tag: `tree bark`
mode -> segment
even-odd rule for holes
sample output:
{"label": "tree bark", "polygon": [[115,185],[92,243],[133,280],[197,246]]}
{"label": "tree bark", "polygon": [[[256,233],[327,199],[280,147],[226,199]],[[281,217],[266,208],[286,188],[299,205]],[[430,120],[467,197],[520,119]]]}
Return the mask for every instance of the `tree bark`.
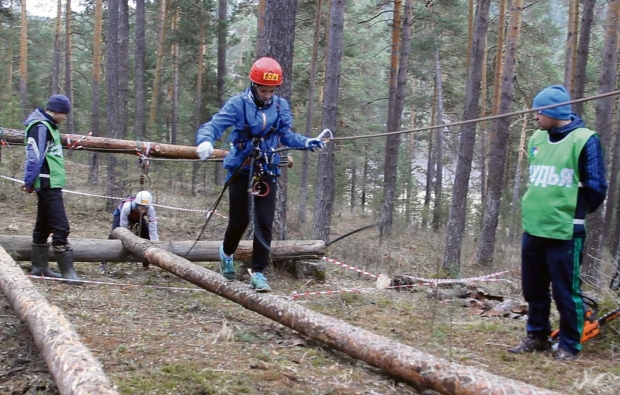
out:
{"label": "tree bark", "polygon": [[[115,139],[119,138],[119,108],[118,78],[119,68],[118,55],[119,57],[118,42],[119,16],[118,8],[120,0],[107,0],[106,57],[105,71],[106,87],[106,137],[110,139]],[[119,171],[120,164],[118,158],[113,155],[107,155],[106,159],[107,163],[107,173],[106,194],[109,196],[119,196],[123,194],[122,187],[120,186]],[[106,209],[111,211],[115,203],[112,199],[108,199],[106,203]]]}
{"label": "tree bark", "polygon": [[74,328],[64,315],[61,309],[51,304],[38,291],[6,252],[0,247],[0,288],[6,296],[7,300],[19,319],[27,323],[30,331],[53,377],[60,394],[67,395],[88,395],[92,394],[111,395],[118,395],[113,385],[104,372],[101,364],[88,349],[81,342]]}
{"label": "tree bark", "polygon": [[[594,17],[594,8],[596,0],[582,0],[583,8],[581,19],[579,35],[579,41],[577,51],[577,58],[575,70],[574,92],[573,99],[583,98],[584,96],[586,80],[586,74],[589,52],[592,25]],[[582,102],[573,104],[573,111],[582,117],[584,103]]]}
{"label": "tree bark", "polygon": [[[400,135],[388,135],[385,142],[383,190],[383,201],[380,231],[382,235],[391,233],[393,222],[393,203],[395,199],[398,158]],[[397,130],[395,115],[398,70],[399,64],[399,49],[401,44],[400,37],[402,22],[401,14],[402,12],[402,0],[393,0],[393,6],[390,65],[390,72],[388,96],[388,107],[386,123],[386,132],[389,133]]]}
{"label": "tree bark", "polygon": [[[61,134],[60,136],[62,147],[67,148],[74,145],[80,149],[91,151],[95,151],[99,150],[109,153],[121,153],[134,155],[138,152],[147,156],[152,157],[189,160],[194,159],[199,159],[195,146],[189,146],[175,145],[151,142],[142,142],[137,145],[135,141],[90,136]],[[12,129],[3,129],[6,142],[19,144],[24,142],[24,131]],[[208,161],[221,161],[229,152],[224,150],[215,149]],[[294,162],[293,158],[289,156],[289,169],[293,166]]]}
{"label": "tree bark", "polygon": [[[436,157],[435,188],[435,199],[432,218],[432,228],[435,233],[438,233],[441,223],[442,200],[443,166],[443,151],[444,127],[435,129],[435,153]],[[436,47],[434,56],[435,64],[435,83],[436,89],[437,125],[444,125],[443,117],[444,113],[443,106],[443,91],[441,65],[439,54],[439,42],[436,41]]]}
{"label": "tree bark", "polygon": [[113,233],[113,237],[121,239],[123,245],[133,253],[146,259],[151,263],[209,291],[232,301],[328,346],[383,370],[390,375],[400,380],[448,395],[515,395],[519,394],[560,395],[555,392],[535,387],[525,383],[488,373],[478,369],[457,364],[422,352],[416,349],[331,317],[315,312],[297,304],[272,295],[260,295],[243,284],[227,281],[218,274],[154,246],[149,242],[135,236],[128,229],[118,228]]}
{"label": "tree bark", "polygon": [[[74,261],[79,262],[98,262],[102,261],[115,262],[142,262],[142,258],[133,255],[117,240],[77,238],[71,238],[70,242],[73,249]],[[325,251],[325,242],[318,240],[288,240],[284,241],[273,241],[271,251],[271,259],[275,261],[300,259],[309,260],[317,260],[323,258]],[[153,244],[165,250],[183,257],[190,261],[210,261],[215,262],[219,261],[219,249],[222,243],[221,241],[198,241],[192,249],[193,241],[160,241]],[[31,236],[0,235],[0,245],[17,261],[29,261],[31,257]],[[252,252],[252,241],[240,241],[239,249],[235,252],[235,259],[242,260],[250,260]],[[52,249],[50,245],[50,261],[56,261]]]}
{"label": "tree bark", "polygon": [[[90,130],[95,137],[99,136],[100,115],[100,93],[101,73],[102,51],[101,45],[102,43],[102,0],[95,0],[94,19],[93,50],[93,67],[92,72],[93,76],[92,88],[93,86],[92,95],[91,120]],[[90,185],[94,185],[98,184],[99,156],[97,152],[91,152],[89,156],[89,175],[88,180]]]}
{"label": "tree bark", "polygon": [[526,113],[523,117],[520,139],[519,143],[518,154],[513,187],[513,192],[510,211],[510,238],[514,240],[517,234],[517,230],[520,224],[520,217],[517,215],[518,211],[518,206],[521,195],[520,191],[522,174],[522,165],[525,151],[528,117]]}
{"label": "tree bark", "polygon": [[[284,77],[283,82],[278,89],[278,95],[290,102],[292,95],[293,65],[295,30],[295,17],[297,9],[297,0],[271,0],[266,2],[264,20],[264,31],[262,45],[257,45],[255,57],[270,56],[280,63]],[[285,169],[277,180],[278,184],[276,207],[273,230],[274,234],[274,240],[283,240],[287,238],[287,205],[288,196],[287,173]]]}
{"label": "tree bark", "polygon": [[[148,129],[151,133],[155,127],[161,78],[165,48],[167,24],[167,16],[171,0],[160,0],[159,23],[159,33],[156,66],[152,91],[149,117],[148,124]],[[153,139],[157,136],[148,136]]]}
{"label": "tree bark", "polygon": [[[73,95],[72,72],[72,30],[71,21],[72,17],[71,0],[66,0],[65,15],[65,82],[65,94],[70,100],[72,104],[74,104]],[[72,109],[67,116],[65,125],[65,129],[68,134],[74,133],[74,112]]]}
{"label": "tree bark", "polygon": [[22,110],[25,118],[29,115],[31,109],[28,103],[27,94],[27,74],[28,52],[28,33],[26,0],[21,0],[20,38],[20,94]]}
{"label": "tree bark", "polygon": [[57,12],[55,26],[54,49],[52,70],[51,95],[58,93],[60,76],[60,49],[62,38],[61,32],[62,8],[62,0],[58,0],[57,5]]}
{"label": "tree bark", "polygon": [[[442,268],[455,277],[459,275],[461,266],[460,261],[461,249],[466,220],[467,197],[475,144],[476,126],[473,122],[465,125],[461,126],[458,157],[448,222],[446,240]],[[482,78],[482,64],[485,60],[485,47],[488,28],[489,10],[491,0],[478,0],[476,4],[476,10],[474,26],[474,40],[472,50],[472,60],[468,72],[465,96],[465,107],[462,120],[469,120],[477,118],[480,112],[479,102],[480,98],[480,86]]]}
{"label": "tree bark", "polygon": [[565,49],[564,85],[564,86],[570,93],[572,98],[574,93],[574,76],[576,65],[575,61],[576,57],[575,56],[577,49],[578,30],[579,0],[569,0],[568,22],[567,25],[568,28]]}
{"label": "tree bark", "polygon": [[[490,266],[493,261],[503,186],[503,180],[506,163],[506,156],[510,126],[510,117],[504,117],[496,120],[494,129],[496,138],[492,139],[490,151],[487,196],[483,220],[483,225],[478,245],[476,261],[485,266]],[[500,113],[506,113],[510,112],[514,97],[514,81],[520,33],[523,0],[512,0],[510,14],[509,31],[506,43],[501,96]]]}
{"label": "tree bark", "polygon": [[[346,0],[331,0],[330,18],[326,60],[322,119],[321,124],[321,129],[329,128],[336,135],[338,96],[340,77],[344,20],[344,11]],[[330,226],[335,194],[335,152],[333,143],[328,143],[326,148],[320,152],[317,172],[316,197],[313,221],[313,229],[312,233],[314,238],[328,241],[330,234]]]}
{"label": "tree bark", "polygon": [[135,137],[138,141],[143,138],[145,134],[145,81],[146,59],[146,30],[145,26],[146,22],[145,4],[145,0],[136,0],[135,15],[135,38],[136,36],[135,57],[135,108],[134,131]]}
{"label": "tree bark", "polygon": [[[602,54],[599,86],[598,93],[602,94],[615,90],[617,77],[618,45],[618,35],[620,19],[620,0],[609,0],[605,25],[605,36]],[[588,236],[583,264],[583,273],[595,286],[599,286],[601,274],[600,265],[603,248],[607,241],[603,239],[604,205],[595,212],[588,216]],[[599,135],[603,147],[609,147],[611,143],[611,128],[613,117],[614,97],[607,97],[597,100],[596,105],[596,124],[595,129]],[[606,157],[610,154],[606,152]]]}
{"label": "tree bark", "polygon": [[[316,0],[315,22],[314,27],[313,43],[312,56],[310,60],[310,70],[308,88],[308,95],[307,110],[305,126],[305,135],[310,136],[312,128],[316,98],[315,90],[317,82],[318,51],[320,44],[320,31],[321,31],[323,0]],[[298,215],[298,219],[301,224],[306,223],[306,217],[308,194],[309,151],[303,151],[302,156],[301,180]]]}

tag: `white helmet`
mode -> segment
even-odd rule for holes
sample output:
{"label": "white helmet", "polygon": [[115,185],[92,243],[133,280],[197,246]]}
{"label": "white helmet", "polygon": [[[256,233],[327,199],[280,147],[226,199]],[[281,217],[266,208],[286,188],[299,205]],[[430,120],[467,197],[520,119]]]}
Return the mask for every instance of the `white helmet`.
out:
{"label": "white helmet", "polygon": [[139,205],[148,206],[149,206],[153,203],[153,199],[151,193],[147,191],[140,191],[136,196],[134,202]]}

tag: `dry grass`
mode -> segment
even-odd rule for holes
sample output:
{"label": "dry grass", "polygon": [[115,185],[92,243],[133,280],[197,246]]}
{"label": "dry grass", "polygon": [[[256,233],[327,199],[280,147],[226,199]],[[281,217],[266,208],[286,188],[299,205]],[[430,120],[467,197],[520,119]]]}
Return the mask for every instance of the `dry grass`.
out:
{"label": "dry grass", "polygon": [[[34,285],[54,304],[62,308],[87,346],[103,364],[105,371],[122,394],[417,394],[414,388],[394,381],[375,368],[302,337],[294,331],[208,292],[101,285],[72,287],[35,280]],[[430,299],[426,288],[416,288],[411,292],[373,290],[373,279],[331,264],[326,283],[320,284],[308,279],[294,279],[282,271],[273,269],[267,274],[275,294],[283,295],[311,291],[363,288],[364,292],[305,297],[297,300],[304,306],[452,361],[569,394],[620,394],[620,357],[618,353],[618,322],[606,327],[603,335],[588,343],[579,359],[571,363],[556,363],[547,353],[519,356],[510,355],[505,351],[524,335],[524,321],[482,317],[461,306],[456,298]],[[442,256],[443,236],[418,229],[400,229],[388,240],[380,241],[373,230],[354,235],[330,247],[329,256],[373,273],[431,276],[435,274]],[[4,297],[0,295],[0,394],[57,394],[53,381],[26,327],[15,317]],[[13,183],[0,179],[0,234],[30,235],[35,215],[33,197],[24,197]],[[102,200],[64,194],[74,237],[107,238],[112,215],[105,211]],[[105,282],[180,287],[192,286],[156,267],[145,271],[133,264],[111,264],[115,277],[105,277],[94,263],[76,263],[78,274],[87,279]],[[197,214],[161,209],[158,214],[162,240],[189,240],[195,237],[204,222]],[[171,184],[175,178],[161,169],[151,176],[158,203],[190,208],[205,208],[213,201],[211,196],[193,197]],[[499,249],[496,269],[514,270],[509,276],[516,284],[495,283],[479,284],[493,293],[519,299],[518,268],[518,247],[506,243]],[[373,221],[360,215],[351,216],[343,213],[337,220],[331,234],[337,236]],[[475,246],[472,240],[467,240],[463,252],[464,277],[489,272],[470,264]],[[83,167],[72,164],[69,190],[101,192],[75,180],[85,180]],[[220,240],[225,226],[224,220],[214,220],[204,238]],[[289,238],[310,238],[307,227],[292,223]],[[598,292],[604,302],[603,311],[620,303],[617,296]],[[8,175],[13,162],[0,164],[0,175]],[[215,263],[205,263],[205,267],[215,269]]]}

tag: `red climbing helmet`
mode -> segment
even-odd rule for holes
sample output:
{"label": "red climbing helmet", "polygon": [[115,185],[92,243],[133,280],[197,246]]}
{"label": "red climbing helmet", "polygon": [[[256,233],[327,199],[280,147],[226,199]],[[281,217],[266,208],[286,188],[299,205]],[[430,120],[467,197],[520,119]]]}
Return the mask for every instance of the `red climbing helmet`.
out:
{"label": "red climbing helmet", "polygon": [[250,70],[249,79],[256,84],[268,86],[277,86],[282,84],[283,79],[281,66],[277,61],[269,57],[262,57],[253,64]]}

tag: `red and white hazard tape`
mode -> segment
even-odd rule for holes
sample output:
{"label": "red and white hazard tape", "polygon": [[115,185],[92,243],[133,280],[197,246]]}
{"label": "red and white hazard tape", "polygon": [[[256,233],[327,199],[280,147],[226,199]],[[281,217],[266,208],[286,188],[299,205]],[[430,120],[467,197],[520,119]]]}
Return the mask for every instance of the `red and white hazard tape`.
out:
{"label": "red and white hazard tape", "polygon": [[[127,198],[109,196],[103,195],[99,195],[82,192],[75,191],[63,189],[63,192],[79,195],[99,198],[119,200],[123,200]],[[157,204],[152,205],[156,207],[174,210],[180,211],[191,212],[196,212],[208,214],[212,212],[207,210],[191,209],[183,208],[165,205]],[[5,176],[0,176],[2,178],[23,184],[22,180],[17,179]],[[218,213],[217,214],[217,210],[214,214],[223,218],[228,219],[228,217]]]}
{"label": "red and white hazard tape", "polygon": [[327,262],[335,264],[340,266],[357,272],[374,278],[378,278],[378,276],[374,274],[368,272],[362,269],[357,268],[344,263],[330,258],[324,257],[323,256],[323,260],[327,261]]}
{"label": "red and white hazard tape", "polygon": [[456,279],[443,279],[425,278],[405,275],[404,277],[427,284],[435,284],[433,285],[442,284],[465,283],[470,283],[478,281],[491,282],[511,282],[510,280],[504,279],[495,279],[493,278],[510,272],[508,271],[502,271],[494,273],[480,276],[466,278]]}
{"label": "red and white hazard tape", "polygon": [[[510,282],[509,280],[501,279],[491,279],[493,278],[509,272],[510,271],[502,271],[494,273],[475,277],[456,279],[445,279],[425,278],[407,275],[403,277],[424,283],[433,284],[467,283],[470,283],[476,281],[483,281],[490,282],[497,281]],[[323,257],[323,260],[357,272],[377,279],[379,276],[366,271],[344,263],[331,258]]]}

